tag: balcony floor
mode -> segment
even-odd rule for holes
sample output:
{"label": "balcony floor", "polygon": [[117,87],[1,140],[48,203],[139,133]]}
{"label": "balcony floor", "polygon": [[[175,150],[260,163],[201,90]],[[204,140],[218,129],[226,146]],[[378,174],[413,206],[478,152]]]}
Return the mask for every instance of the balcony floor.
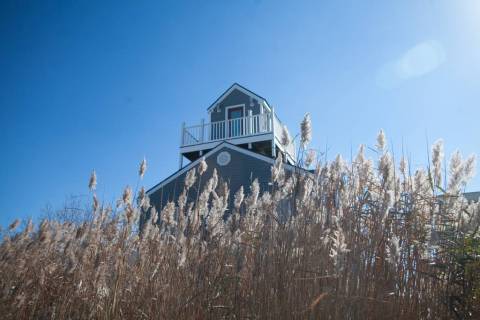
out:
{"label": "balcony floor", "polygon": [[266,133],[262,134],[246,136],[215,141],[211,142],[207,142],[193,145],[184,146],[180,147],[180,153],[185,154],[197,151],[203,151],[208,150],[213,148],[222,142],[226,141],[232,144],[237,145],[260,142],[263,141],[273,141],[273,133]]}

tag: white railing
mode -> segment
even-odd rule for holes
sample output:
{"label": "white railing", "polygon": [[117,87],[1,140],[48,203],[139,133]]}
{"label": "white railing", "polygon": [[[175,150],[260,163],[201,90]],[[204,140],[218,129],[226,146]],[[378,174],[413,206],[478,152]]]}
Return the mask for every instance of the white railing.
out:
{"label": "white railing", "polygon": [[[181,141],[181,146],[183,147],[229,139],[233,138],[244,137],[273,132],[278,142],[281,142],[283,124],[278,118],[275,113],[263,113],[265,114],[251,115],[240,118],[208,123],[203,123],[199,125],[183,127]],[[295,146],[293,142],[284,149],[294,162],[295,160]]]}
{"label": "white railing", "polygon": [[211,142],[233,138],[250,136],[260,134],[272,132],[273,127],[271,114],[267,113],[240,118],[221,121],[186,127],[184,127],[182,134],[182,146],[187,146],[209,142]]}

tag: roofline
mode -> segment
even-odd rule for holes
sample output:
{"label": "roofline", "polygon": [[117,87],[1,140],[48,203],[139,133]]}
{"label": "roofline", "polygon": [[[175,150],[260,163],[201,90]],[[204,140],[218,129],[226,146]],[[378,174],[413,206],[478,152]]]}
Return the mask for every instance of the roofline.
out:
{"label": "roofline", "polygon": [[[257,153],[237,146],[226,141],[222,141],[216,146],[208,152],[201,157],[190,163],[184,167],[175,172],[145,192],[148,196],[153,193],[182,174],[186,172],[195,166],[204,158],[208,158],[214,153],[221,149],[222,147],[226,147],[230,149],[256,158],[260,160],[271,164],[272,166],[275,162],[275,159]],[[291,165],[287,163],[283,163],[285,170],[293,171],[299,169],[307,173],[311,173],[311,172],[300,167]]]}
{"label": "roofline", "polygon": [[216,99],[207,109],[208,113],[209,112],[214,108],[216,104],[232,91],[235,89],[237,89],[242,92],[250,96],[252,96],[256,98],[260,103],[262,100],[271,111],[271,108],[267,100],[261,96],[250,90],[239,84],[235,82]]}

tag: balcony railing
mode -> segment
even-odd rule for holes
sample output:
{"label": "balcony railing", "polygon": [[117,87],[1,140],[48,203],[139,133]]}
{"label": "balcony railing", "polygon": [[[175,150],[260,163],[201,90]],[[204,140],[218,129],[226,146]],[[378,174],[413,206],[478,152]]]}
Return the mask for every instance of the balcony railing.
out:
{"label": "balcony railing", "polygon": [[265,112],[264,114],[254,115],[241,118],[227,120],[209,123],[204,123],[199,125],[184,127],[182,137],[182,146],[187,146],[204,143],[234,138],[243,137],[272,132],[272,119],[271,114]]}
{"label": "balcony railing", "polygon": [[[283,125],[275,113],[262,113],[264,114],[252,115],[240,118],[208,123],[203,123],[198,125],[183,127],[181,141],[181,146],[183,147],[235,138],[245,137],[274,132],[278,139],[281,135]],[[294,158],[295,150],[293,143],[286,147],[287,153]]]}

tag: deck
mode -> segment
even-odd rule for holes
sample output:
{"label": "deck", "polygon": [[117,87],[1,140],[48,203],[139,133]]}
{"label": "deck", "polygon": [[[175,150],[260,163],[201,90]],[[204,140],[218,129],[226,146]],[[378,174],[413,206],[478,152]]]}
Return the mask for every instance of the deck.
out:
{"label": "deck", "polygon": [[253,143],[262,141],[275,140],[278,147],[287,154],[290,162],[295,161],[295,148],[293,143],[286,147],[280,144],[283,125],[274,112],[255,115],[250,115],[240,118],[208,123],[203,122],[198,125],[188,126],[183,125],[181,135],[181,153],[211,149],[221,141],[227,141],[233,144],[237,144]]}

